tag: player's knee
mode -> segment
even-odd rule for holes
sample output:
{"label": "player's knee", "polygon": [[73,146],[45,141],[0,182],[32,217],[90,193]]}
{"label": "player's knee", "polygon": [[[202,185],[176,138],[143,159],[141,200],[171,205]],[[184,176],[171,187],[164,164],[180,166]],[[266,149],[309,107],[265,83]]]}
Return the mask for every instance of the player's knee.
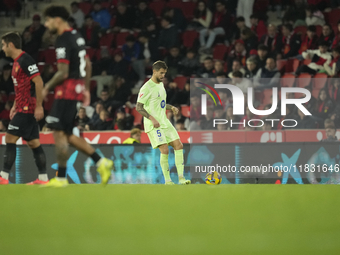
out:
{"label": "player's knee", "polygon": [[33,139],[35,140],[28,141],[27,144],[31,149],[34,149],[39,147],[40,146],[40,142],[39,139]]}
{"label": "player's knee", "polygon": [[182,150],[183,149],[183,145],[182,142],[179,142],[176,147],[175,150]]}
{"label": "player's knee", "polygon": [[169,149],[167,145],[162,145],[159,147],[161,154],[169,154]]}
{"label": "player's knee", "polygon": [[19,138],[10,134],[6,133],[5,138],[5,140],[6,144],[11,143],[16,143],[18,139]]}

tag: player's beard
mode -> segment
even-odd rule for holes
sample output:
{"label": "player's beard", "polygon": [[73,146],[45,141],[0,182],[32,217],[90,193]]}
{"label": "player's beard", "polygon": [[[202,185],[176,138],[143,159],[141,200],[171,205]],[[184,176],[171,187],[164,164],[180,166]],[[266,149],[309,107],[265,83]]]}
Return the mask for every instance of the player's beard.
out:
{"label": "player's beard", "polygon": [[158,83],[162,82],[163,78],[158,78],[157,76],[157,83]]}

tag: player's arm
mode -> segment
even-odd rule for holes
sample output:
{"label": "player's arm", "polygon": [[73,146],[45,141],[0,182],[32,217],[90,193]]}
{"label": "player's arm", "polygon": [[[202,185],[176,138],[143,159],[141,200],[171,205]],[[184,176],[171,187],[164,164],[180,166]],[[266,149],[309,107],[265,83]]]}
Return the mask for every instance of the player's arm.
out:
{"label": "player's arm", "polygon": [[48,83],[47,82],[43,90],[42,91],[42,98],[45,98],[47,95],[49,91],[53,90],[56,86],[61,84],[68,78],[69,72],[69,64],[62,62],[60,62],[57,64],[57,68],[58,70]]}
{"label": "player's arm", "polygon": [[140,102],[137,102],[136,109],[141,115],[150,120],[151,120],[155,128],[158,128],[160,126],[159,122],[144,109],[144,104]]}
{"label": "player's arm", "polygon": [[166,110],[172,110],[175,115],[177,115],[179,111],[179,109],[178,108],[173,106],[169,104],[166,104]]}
{"label": "player's arm", "polygon": [[57,68],[58,70],[49,82],[46,83],[45,89],[46,89],[49,91],[53,90],[56,86],[61,84],[68,78],[69,74],[69,64],[60,62],[60,63],[57,64]]}
{"label": "player's arm", "polygon": [[10,119],[11,121],[16,113],[16,100],[14,100],[13,105],[10,111]]}
{"label": "player's arm", "polygon": [[85,88],[83,102],[83,106],[87,106],[90,105],[91,98],[90,97],[90,81],[92,74],[92,65],[90,60],[89,57],[87,57],[85,58],[86,64],[85,69],[86,73],[85,80]]}
{"label": "player's arm", "polygon": [[36,107],[34,115],[35,117],[38,121],[42,119],[44,116],[44,111],[42,105],[43,98],[42,95],[43,85],[43,81],[40,75],[33,77],[32,81],[35,85],[36,95]]}

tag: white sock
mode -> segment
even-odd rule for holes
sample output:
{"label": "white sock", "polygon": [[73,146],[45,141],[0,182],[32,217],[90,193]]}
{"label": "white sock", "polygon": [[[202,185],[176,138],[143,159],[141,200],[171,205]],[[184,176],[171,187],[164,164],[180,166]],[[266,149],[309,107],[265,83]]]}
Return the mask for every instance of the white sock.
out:
{"label": "white sock", "polygon": [[39,175],[38,177],[40,181],[48,181],[48,177],[47,174],[39,174]]}
{"label": "white sock", "polygon": [[62,181],[66,180],[66,177],[55,177],[57,180]]}
{"label": "white sock", "polygon": [[9,173],[3,171],[2,170],[0,174],[1,176],[1,177],[7,180],[9,179]]}
{"label": "white sock", "polygon": [[97,167],[99,167],[101,163],[104,158],[101,158],[96,164]]}

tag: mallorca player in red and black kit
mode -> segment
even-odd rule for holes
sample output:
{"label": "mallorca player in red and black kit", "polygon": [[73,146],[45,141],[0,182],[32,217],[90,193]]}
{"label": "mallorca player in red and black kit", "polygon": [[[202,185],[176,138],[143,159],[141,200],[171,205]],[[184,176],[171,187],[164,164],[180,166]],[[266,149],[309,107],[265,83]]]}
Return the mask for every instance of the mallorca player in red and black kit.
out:
{"label": "mallorca player in red and black kit", "polygon": [[21,50],[22,41],[20,35],[14,32],[10,32],[2,36],[2,50],[5,52],[6,56],[14,59],[12,70],[12,77],[16,94],[14,104],[10,112],[10,117],[11,121],[6,134],[6,150],[4,156],[4,165],[0,179],[0,184],[8,184],[9,173],[16,158],[16,142],[21,137],[27,141],[28,146],[32,149],[37,167],[39,171],[39,178],[28,184],[44,184],[48,183],[48,179],[46,171],[46,159],[45,154],[40,144],[39,137],[39,127],[37,121],[43,118],[44,114],[42,103],[42,94],[43,82],[35,62],[31,56]]}
{"label": "mallorca player in red and black kit", "polygon": [[58,176],[50,180],[47,186],[62,187],[68,184],[66,177],[66,168],[68,157],[68,145],[69,143],[93,159],[98,167],[97,171],[101,174],[102,183],[106,184],[109,179],[113,165],[113,161],[100,157],[90,145],[83,139],[72,134],[75,119],[77,112],[77,106],[79,101],[83,101],[86,106],[90,103],[90,97],[89,88],[91,73],[91,63],[86,54],[85,45],[85,41],[76,30],[72,30],[67,21],[69,14],[65,7],[51,5],[43,12],[46,19],[45,26],[53,33],[57,33],[58,37],[55,44],[56,50],[57,66],[58,70],[51,80],[46,84],[42,94],[45,98],[50,90],[55,90],[55,99],[50,114],[45,118],[48,125],[54,132],[54,137],[56,149],[58,166]]}

